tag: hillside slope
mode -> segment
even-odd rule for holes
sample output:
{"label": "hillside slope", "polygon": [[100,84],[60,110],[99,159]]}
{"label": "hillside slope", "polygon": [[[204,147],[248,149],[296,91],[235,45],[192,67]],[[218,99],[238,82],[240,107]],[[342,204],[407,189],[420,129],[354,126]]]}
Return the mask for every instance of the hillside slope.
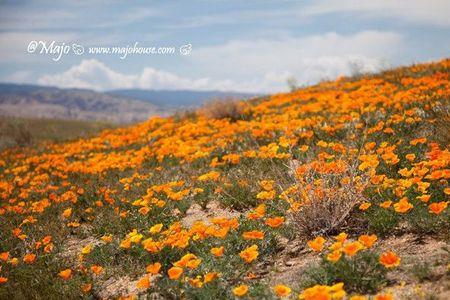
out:
{"label": "hillside slope", "polygon": [[151,119],[135,126],[105,131],[94,138],[33,148],[2,151],[0,164],[0,299],[107,298],[146,295],[152,299],[231,299],[239,297],[254,299],[338,299],[374,295],[377,300],[429,297],[448,299],[450,286],[448,266],[450,262],[449,232],[450,168],[449,133],[450,59],[435,63],[417,65],[359,78],[342,78],[286,94],[278,94],[238,104],[229,114],[215,117],[204,110],[183,116]]}
{"label": "hillside slope", "polygon": [[40,143],[69,141],[81,138],[87,138],[95,135],[105,129],[114,127],[114,125],[104,122],[73,120],[49,119],[22,118],[8,117],[3,116],[0,120],[0,151],[6,148],[14,147],[33,146]]}

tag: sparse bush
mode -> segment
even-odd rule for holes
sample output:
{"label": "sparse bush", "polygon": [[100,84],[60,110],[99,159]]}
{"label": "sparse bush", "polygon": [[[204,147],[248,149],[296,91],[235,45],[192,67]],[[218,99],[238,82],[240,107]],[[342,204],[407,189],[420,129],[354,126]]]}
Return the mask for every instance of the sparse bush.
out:
{"label": "sparse bush", "polygon": [[431,129],[432,127],[433,140],[438,142],[445,147],[449,148],[450,142],[450,98],[446,98],[434,104],[429,112],[432,118],[433,117],[432,123]]}
{"label": "sparse bush", "polygon": [[286,82],[289,88],[289,90],[293,92],[294,91],[298,89],[299,87],[297,79],[293,76],[292,76],[288,78],[287,77]]}
{"label": "sparse bush", "polygon": [[193,110],[185,109],[187,110],[182,110],[176,111],[172,117],[177,122],[184,120],[195,120],[197,117],[197,113]]}
{"label": "sparse bush", "polygon": [[244,103],[235,99],[216,99],[206,103],[199,111],[208,118],[213,119],[229,119],[232,121],[236,121],[244,118]]}
{"label": "sparse bush", "polygon": [[[306,172],[301,171],[302,175],[297,171],[298,186],[302,189],[299,193],[302,203],[298,211],[293,214],[294,222],[300,233],[309,237],[319,235],[338,232],[346,222],[357,204],[364,201],[363,188],[367,183],[362,180],[361,177],[357,177],[356,168],[342,161],[340,166],[326,166],[326,162],[323,166],[307,166]],[[348,182],[343,183],[342,178],[347,178]]]}
{"label": "sparse bush", "polygon": [[20,146],[26,146],[31,144],[33,140],[32,135],[26,123],[17,119],[11,118],[6,118],[0,122],[0,138],[5,145],[9,145],[10,144]]}

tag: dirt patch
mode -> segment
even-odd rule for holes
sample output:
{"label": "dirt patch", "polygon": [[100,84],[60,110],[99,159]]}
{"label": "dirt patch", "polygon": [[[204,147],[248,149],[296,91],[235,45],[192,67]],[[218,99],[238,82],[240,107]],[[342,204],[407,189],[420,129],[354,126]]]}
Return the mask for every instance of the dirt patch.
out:
{"label": "dirt patch", "polygon": [[219,218],[217,217],[232,218],[239,217],[240,213],[229,209],[225,209],[221,207],[219,201],[210,201],[207,205],[204,211],[201,206],[197,204],[194,204],[187,210],[186,215],[181,221],[182,224],[187,227],[191,227],[196,221],[202,221],[208,223],[210,218]]}
{"label": "dirt patch", "polygon": [[69,259],[69,260],[78,262],[78,257],[81,253],[81,250],[85,247],[89,245],[93,247],[102,243],[103,242],[98,240],[93,237],[89,237],[85,239],[80,239],[73,237],[75,238],[69,238],[65,243],[63,246],[63,249],[60,254],[64,258]]}
{"label": "dirt patch", "polygon": [[[450,249],[449,243],[436,239],[431,236],[420,236],[412,234],[407,234],[400,236],[393,236],[378,242],[376,248],[379,253],[386,251],[391,250],[398,254],[402,260],[400,266],[387,274],[391,284],[380,292],[393,294],[394,299],[423,299],[433,295],[436,299],[450,299],[450,277],[448,274],[448,264],[450,261],[450,254],[445,249]],[[320,261],[320,257],[317,253],[313,253],[306,245],[305,241],[296,240],[284,242],[284,248],[277,257],[274,258],[273,264],[265,265],[267,272],[261,271],[259,275],[268,279],[270,285],[281,284],[285,284],[292,287],[298,286],[301,282],[302,276],[306,270]],[[429,278],[421,282],[414,274],[413,269],[419,264],[428,264],[430,268]]]}
{"label": "dirt patch", "polygon": [[[397,284],[393,286],[386,288],[383,292],[391,293],[395,299],[422,299],[433,296],[433,299],[450,299],[450,277],[447,275],[448,271],[448,264],[450,260],[450,253],[445,249],[450,249],[449,243],[435,239],[431,236],[420,236],[412,234],[406,234],[398,237],[390,237],[380,242],[379,246],[382,251],[392,250],[402,258],[401,266],[388,274],[388,278]],[[421,282],[414,274],[414,270],[423,265],[427,265],[429,269],[428,279]]]}
{"label": "dirt patch", "polygon": [[71,237],[62,245],[62,249],[55,258],[59,261],[64,261],[64,264],[70,266],[74,269],[77,269],[83,265],[83,259],[81,256],[81,252],[84,247],[91,245],[93,250],[96,245],[104,244],[103,242],[93,237],[89,237],[84,239],[80,239],[75,237]]}
{"label": "dirt patch", "polygon": [[309,249],[305,247],[305,241],[301,240],[288,240],[286,239],[278,242],[282,249],[279,256],[275,260],[272,266],[270,266],[267,276],[271,286],[278,284],[285,284],[289,286],[296,286],[299,284],[302,274],[312,265],[319,262],[320,258],[316,253],[312,253]]}
{"label": "dirt patch", "polygon": [[448,253],[442,248],[450,247],[450,244],[436,239],[431,236],[422,236],[411,234],[405,234],[401,236],[396,236],[390,237],[379,242],[378,244],[381,250],[382,251],[391,250],[396,252],[402,256],[414,256],[414,261],[418,258],[425,259],[429,259],[431,253],[435,254],[444,253],[442,254]]}
{"label": "dirt patch", "polygon": [[[98,289],[98,293],[95,295],[100,299],[115,299],[119,297],[124,297],[132,295],[138,295],[147,291],[143,290],[140,290],[137,286],[139,279],[133,281],[128,275],[120,277],[112,277],[105,281],[101,283]],[[147,295],[149,299],[162,299],[158,293],[152,293]],[[160,275],[149,275],[151,284],[155,284],[155,282]]]}
{"label": "dirt patch", "polygon": [[443,278],[439,280],[434,282],[415,283],[407,284],[401,284],[384,289],[379,293],[387,294],[391,294],[394,299],[434,299],[445,300],[450,299],[450,280],[447,278]]}
{"label": "dirt patch", "polygon": [[302,251],[301,256],[293,258],[286,258],[275,263],[274,268],[270,275],[270,281],[272,286],[278,284],[285,284],[291,286],[297,286],[300,282],[301,277],[304,271],[305,271],[312,265],[319,262],[319,257],[313,253],[309,253],[306,251]]}
{"label": "dirt patch", "polygon": [[412,269],[419,265],[428,264],[431,268],[433,278],[439,278],[443,276],[447,270],[447,264],[450,260],[450,253],[444,249],[450,249],[450,245],[443,241],[437,240],[430,236],[421,236],[410,234],[406,234],[398,237],[390,237],[380,242],[379,247],[380,251],[385,251],[392,250],[402,258],[401,267],[390,272],[390,279],[398,282],[405,281],[409,282],[414,281],[414,279],[411,273]]}
{"label": "dirt patch", "polygon": [[111,299],[119,296],[136,295],[139,293],[139,289],[136,286],[137,280],[133,281],[127,275],[122,277],[114,277],[109,279],[102,283],[97,296],[101,299]]}

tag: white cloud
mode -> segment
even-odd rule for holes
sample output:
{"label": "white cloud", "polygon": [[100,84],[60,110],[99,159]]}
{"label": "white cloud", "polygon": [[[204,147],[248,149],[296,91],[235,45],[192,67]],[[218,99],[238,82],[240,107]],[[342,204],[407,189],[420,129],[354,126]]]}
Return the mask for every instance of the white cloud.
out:
{"label": "white cloud", "polygon": [[128,75],[117,72],[111,69],[101,62],[94,59],[89,60],[84,60],[78,65],[72,67],[66,71],[60,74],[48,75],[43,75],[38,80],[39,84],[63,87],[83,88],[101,90],[101,89],[124,88],[132,88],[136,80],[137,76],[133,75]]}
{"label": "white cloud", "polygon": [[38,81],[40,84],[101,90],[124,88],[214,90],[229,90],[255,92],[274,92],[286,89],[286,78],[295,77],[299,84],[311,84],[323,79],[332,79],[340,75],[348,75],[355,71],[355,67],[361,72],[375,72],[386,66],[386,61],[402,49],[402,37],[394,32],[365,31],[351,35],[340,35],[336,33],[330,33],[299,38],[287,37],[281,39],[235,40],[222,45],[194,49],[186,63],[196,69],[196,74],[210,74],[210,76],[195,78],[186,77],[162,70],[146,67],[140,72],[136,74],[125,74],[114,70],[96,59],[85,60],[62,73],[41,76]]}
{"label": "white cloud", "polygon": [[295,76],[300,84],[314,83],[321,79],[334,78],[342,74],[347,75],[353,71],[355,64],[364,72],[373,72],[382,69],[391,58],[395,57],[402,48],[403,42],[402,38],[399,34],[392,32],[370,31],[364,31],[351,35],[343,35],[332,33],[302,37],[287,37],[279,39],[234,40],[222,45],[201,48],[194,50],[189,58],[198,71],[208,74],[214,74],[220,78],[233,78],[238,82],[237,87],[242,90],[263,91],[275,91],[285,88],[286,77]]}
{"label": "white cloud", "polygon": [[212,82],[209,78],[191,79],[179,76],[169,72],[147,67],[143,69],[141,73],[137,74],[126,74],[118,72],[110,68],[100,61],[93,59],[84,60],[78,65],[72,67],[63,73],[50,75],[49,74],[41,76],[38,80],[39,84],[69,88],[84,88],[98,90],[105,90],[129,88],[156,89],[166,89],[170,90],[179,89],[206,90],[227,90],[232,89],[232,82],[228,81],[220,81]]}
{"label": "white cloud", "polygon": [[344,12],[359,13],[366,17],[381,17],[402,19],[410,22],[419,23],[431,24],[440,26],[449,27],[450,23],[449,13],[450,9],[450,1],[446,0],[382,0],[372,1],[350,0],[342,0],[338,1],[332,0],[317,0],[312,6],[307,6],[302,10],[302,14],[307,15],[319,15],[329,13],[337,13]]}

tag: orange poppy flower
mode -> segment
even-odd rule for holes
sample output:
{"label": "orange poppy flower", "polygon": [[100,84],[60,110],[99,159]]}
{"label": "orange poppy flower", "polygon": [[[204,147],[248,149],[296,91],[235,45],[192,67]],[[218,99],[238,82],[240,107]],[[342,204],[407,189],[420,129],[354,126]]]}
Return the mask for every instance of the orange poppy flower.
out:
{"label": "orange poppy flower", "polygon": [[9,252],[4,252],[0,253],[0,260],[7,261],[9,257]]}
{"label": "orange poppy flower", "polygon": [[358,241],[362,243],[365,247],[370,248],[371,248],[373,244],[377,241],[377,236],[375,235],[361,235],[358,239]]}
{"label": "orange poppy flower", "polygon": [[253,231],[244,232],[242,235],[245,240],[247,240],[260,239],[260,240],[264,238],[264,233],[260,231],[255,230]]}
{"label": "orange poppy flower", "polygon": [[197,256],[191,253],[187,253],[176,262],[173,265],[177,267],[186,267],[189,261],[198,259],[197,258]]}
{"label": "orange poppy flower", "polygon": [[183,269],[180,267],[178,267],[174,266],[168,270],[168,274],[170,279],[175,280],[179,278],[183,272]]}
{"label": "orange poppy flower", "polygon": [[240,252],[240,256],[245,262],[250,263],[257,258],[259,254],[257,245],[253,245],[249,247]]}
{"label": "orange poppy flower", "polygon": [[161,264],[158,262],[156,262],[156,263],[148,265],[146,268],[146,272],[149,273],[154,274],[158,274],[161,268]]}
{"label": "orange poppy flower", "polygon": [[307,245],[313,250],[317,252],[323,251],[322,250],[324,246],[325,241],[326,241],[323,237],[319,236],[320,237],[317,237],[313,240],[307,242]]}
{"label": "orange poppy flower", "polygon": [[391,206],[393,202],[389,200],[385,201],[379,204],[379,206],[386,209],[390,207],[391,207]]}
{"label": "orange poppy flower", "polygon": [[447,207],[448,206],[448,202],[444,201],[436,203],[431,203],[429,206],[429,212],[437,215],[441,214]]}
{"label": "orange poppy flower", "polygon": [[272,180],[263,180],[259,182],[259,184],[264,190],[269,191],[273,190],[274,181]]}
{"label": "orange poppy flower", "polygon": [[131,241],[128,237],[127,239],[121,241],[119,246],[120,248],[129,249],[131,246]]}
{"label": "orange poppy flower", "polygon": [[203,281],[202,283],[201,276],[199,275],[195,278],[189,278],[188,281],[191,286],[197,288],[201,288],[203,285]]}
{"label": "orange poppy flower", "polygon": [[394,299],[392,295],[390,294],[379,294],[375,296],[374,299],[375,300],[392,300]]}
{"label": "orange poppy flower", "polygon": [[402,198],[400,201],[394,204],[394,208],[396,212],[401,213],[405,213],[412,209],[413,207],[414,206],[410,203],[409,203],[407,198]]}
{"label": "orange poppy flower", "polygon": [[264,191],[259,192],[256,196],[257,199],[264,200],[270,200],[274,199],[276,194],[275,190],[267,191],[264,190]]}
{"label": "orange poppy flower", "polygon": [[149,207],[145,206],[144,206],[139,209],[139,213],[141,213],[143,215],[147,215],[149,213],[150,209]]}
{"label": "orange poppy flower", "polygon": [[92,287],[92,284],[90,283],[85,284],[81,285],[81,289],[83,293],[89,293],[87,292],[91,291]]}
{"label": "orange poppy flower", "polygon": [[243,284],[243,285],[238,286],[234,288],[233,289],[233,294],[238,297],[241,297],[247,294],[248,290],[249,289],[247,285]]}
{"label": "orange poppy flower", "polygon": [[72,213],[72,209],[71,208],[67,208],[67,209],[63,211],[62,216],[66,218],[70,217]]}
{"label": "orange poppy flower", "polygon": [[219,277],[219,274],[216,272],[209,272],[204,275],[204,283],[206,283],[210,282]]}
{"label": "orange poppy flower", "polygon": [[67,270],[63,270],[58,273],[58,274],[62,279],[67,280],[71,278],[72,274],[72,270],[70,269],[65,269]]}
{"label": "orange poppy flower", "polygon": [[112,242],[112,236],[110,235],[105,235],[101,237],[102,241],[106,243],[108,243]]}
{"label": "orange poppy flower", "polygon": [[50,236],[46,236],[42,239],[42,243],[45,245],[46,245],[51,242],[52,237]]}
{"label": "orange poppy flower", "polygon": [[338,241],[334,243],[329,246],[328,249],[332,251],[338,250],[342,250],[341,249],[343,245],[343,243]]}
{"label": "orange poppy flower", "polygon": [[9,263],[14,266],[16,266],[19,262],[18,258],[13,258],[11,259],[10,259]]}
{"label": "orange poppy flower", "polygon": [[150,281],[150,277],[149,275],[145,275],[137,282],[136,287],[140,289],[147,289],[149,288],[151,283]]}
{"label": "orange poppy flower", "polygon": [[349,300],[367,300],[368,298],[364,296],[358,295],[354,295],[350,297]]}
{"label": "orange poppy flower", "polygon": [[255,213],[259,214],[260,216],[264,216],[266,208],[266,205],[265,204],[262,204],[258,205],[255,209]]}
{"label": "orange poppy flower", "polygon": [[428,194],[424,194],[420,196],[415,197],[418,199],[423,202],[427,203],[430,199],[431,197],[432,196]]}
{"label": "orange poppy flower", "polygon": [[340,259],[341,255],[341,251],[339,250],[335,250],[333,251],[327,255],[327,260],[331,261],[332,262],[336,262]]}
{"label": "orange poppy flower", "polygon": [[302,145],[299,149],[299,151],[304,152],[306,152],[309,148],[309,146],[307,145]]}
{"label": "orange poppy flower", "polygon": [[92,250],[92,245],[87,245],[81,249],[81,254],[85,255],[89,254]]}
{"label": "orange poppy flower", "polygon": [[368,202],[363,202],[365,203],[362,203],[359,207],[360,210],[364,211],[368,209],[372,204]]}
{"label": "orange poppy flower", "polygon": [[382,254],[381,255],[379,260],[381,264],[382,264],[387,268],[391,268],[395,267],[399,265],[401,260],[394,252],[390,251],[387,252]]}
{"label": "orange poppy flower", "polygon": [[28,264],[32,264],[35,260],[36,259],[36,255],[34,254],[25,254],[23,260],[24,262]]}
{"label": "orange poppy flower", "polygon": [[214,256],[219,257],[223,256],[224,250],[224,246],[220,246],[222,247],[215,247],[211,248],[210,252],[214,255]]}
{"label": "orange poppy flower", "polygon": [[346,293],[343,289],[343,283],[338,283],[332,286],[318,285],[305,289],[299,296],[299,299],[310,300],[319,300],[317,299],[323,300],[336,299],[336,300],[344,298]]}
{"label": "orange poppy flower", "polygon": [[275,228],[280,227],[283,223],[285,219],[284,217],[272,217],[274,218],[270,218],[266,219],[265,224],[273,228]]}
{"label": "orange poppy flower", "polygon": [[288,286],[280,284],[277,284],[273,289],[276,295],[280,297],[284,297],[288,296],[291,292],[291,290]]}
{"label": "orange poppy flower", "polygon": [[404,157],[409,161],[415,161],[413,160],[417,157],[416,156],[415,154],[408,154]]}
{"label": "orange poppy flower", "polygon": [[103,267],[96,265],[92,265],[94,266],[90,266],[92,267],[90,268],[92,272],[96,275],[98,275],[103,271]]}
{"label": "orange poppy flower", "polygon": [[216,171],[212,171],[208,173],[206,173],[198,177],[198,180],[201,181],[206,181],[211,180],[215,181],[216,180],[220,177],[220,173]]}
{"label": "orange poppy flower", "polygon": [[187,267],[191,269],[196,269],[201,262],[203,260],[199,259],[191,259],[193,260],[189,260],[186,264],[186,268]]}
{"label": "orange poppy flower", "polygon": [[150,233],[159,233],[163,227],[163,224],[160,223],[160,224],[153,225],[149,230]]}
{"label": "orange poppy flower", "polygon": [[353,256],[357,254],[360,250],[364,249],[364,246],[358,241],[354,241],[356,242],[347,243],[349,244],[344,245],[343,250],[344,253],[349,256]]}
{"label": "orange poppy flower", "polygon": [[343,243],[344,243],[348,236],[348,234],[344,232],[341,232],[340,234],[334,237],[338,242]]}

